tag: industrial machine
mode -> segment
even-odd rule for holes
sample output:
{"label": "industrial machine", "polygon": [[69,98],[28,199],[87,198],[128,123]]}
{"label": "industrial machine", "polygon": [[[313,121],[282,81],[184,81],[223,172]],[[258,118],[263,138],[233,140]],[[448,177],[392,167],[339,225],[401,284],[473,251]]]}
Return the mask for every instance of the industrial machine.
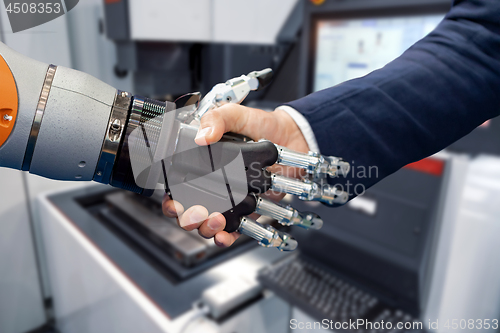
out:
{"label": "industrial machine", "polygon": [[442,307],[449,309],[451,300],[443,287],[448,283],[456,283],[460,280],[451,275],[443,261],[458,260],[450,251],[465,179],[469,177],[466,159],[443,155],[436,156],[409,166],[381,182],[343,207],[334,210],[319,203],[294,200],[292,195],[284,198],[286,202],[302,209],[318,211],[329,218],[321,230],[284,229],[301,243],[298,252],[291,253],[265,250],[243,236],[230,248],[218,249],[195,233],[189,233],[178,229],[174,220],[163,217],[159,204],[150,198],[102,186],[93,186],[83,189],[43,196],[36,202],[43,217],[40,221],[50,275],[53,309],[58,327],[66,332],[82,332],[82,327],[111,330],[118,317],[121,331],[133,332],[146,326],[150,332],[184,332],[185,326],[190,326],[188,332],[231,332],[238,327],[238,332],[287,332],[293,320],[300,322],[331,321],[335,332],[335,324],[362,318],[373,323],[384,321],[411,323],[412,332],[423,332],[418,323],[443,316]]}
{"label": "industrial machine", "polygon": [[[166,97],[171,100],[190,91],[199,91],[204,95],[216,84],[256,69],[271,68],[277,73],[297,41],[301,28],[302,2],[295,0],[278,0],[271,2],[261,0],[249,2],[242,0],[233,1],[225,0],[206,1],[198,0],[181,3],[173,0],[161,1],[151,1],[146,5],[138,1],[123,0],[104,2],[105,13],[104,30],[108,38],[116,43],[116,73],[124,75],[128,73],[133,77],[134,89],[138,94],[150,97]],[[249,100],[260,100],[267,95],[267,90],[249,95]],[[168,13],[167,17],[158,13]]]}
{"label": "industrial machine", "polygon": [[[135,194],[99,185],[93,185],[82,189],[40,197],[36,205],[41,215],[40,223],[50,279],[51,298],[50,307],[60,332],[98,332],[102,331],[121,332],[160,332],[177,333],[194,332],[184,327],[191,324],[202,328],[202,332],[246,332],[250,333],[257,329],[263,332],[287,332],[287,315],[290,309],[289,305],[271,293],[264,292],[255,279],[259,270],[280,258],[287,256],[287,252],[273,251],[260,247],[253,241],[244,237],[228,249],[217,249],[199,236],[179,229],[174,220],[162,216],[160,210],[153,205],[151,200],[141,196],[139,200],[134,200]],[[207,307],[198,304],[205,293],[207,300],[214,300],[209,291],[213,288],[219,288],[217,293],[219,304],[213,304],[209,312]],[[231,290],[239,294],[227,299],[221,298]],[[217,318],[210,319],[212,309]],[[208,327],[204,324],[203,320],[211,322]]]}

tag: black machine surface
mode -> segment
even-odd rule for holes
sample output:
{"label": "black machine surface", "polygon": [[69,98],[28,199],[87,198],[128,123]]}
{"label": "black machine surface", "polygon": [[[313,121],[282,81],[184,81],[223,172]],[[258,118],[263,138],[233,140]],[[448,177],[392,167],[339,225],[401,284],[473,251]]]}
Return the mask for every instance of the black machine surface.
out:
{"label": "black machine surface", "polygon": [[[333,320],[339,325],[344,324],[347,328],[347,323],[363,320],[372,324],[365,324],[353,332],[385,332],[398,333],[423,332],[418,328],[420,323],[408,313],[380,302],[376,296],[348,282],[350,280],[341,278],[328,267],[314,261],[307,257],[293,256],[284,260],[272,268],[261,271],[260,279],[262,283],[272,289],[281,297],[304,310],[309,314],[320,320],[325,318]],[[389,327],[388,322],[391,328],[385,330],[377,329],[375,323]]]}
{"label": "black machine surface", "polygon": [[[163,215],[161,207],[161,200],[155,200],[135,194],[119,191],[105,196],[106,207],[101,209],[99,214],[115,227],[136,243],[147,249],[150,254],[170,267],[174,273],[186,277],[190,275],[186,272],[222,253],[224,249],[217,247],[213,241],[202,237],[195,231],[187,232],[178,227],[175,219],[167,218]],[[234,245],[238,246],[250,239],[244,236]],[[167,258],[174,260],[165,260]]]}
{"label": "black machine surface", "polygon": [[480,154],[490,154],[498,156],[500,155],[500,116],[487,121],[474,130],[469,134],[451,145],[446,149],[453,152],[469,154],[473,156]]}

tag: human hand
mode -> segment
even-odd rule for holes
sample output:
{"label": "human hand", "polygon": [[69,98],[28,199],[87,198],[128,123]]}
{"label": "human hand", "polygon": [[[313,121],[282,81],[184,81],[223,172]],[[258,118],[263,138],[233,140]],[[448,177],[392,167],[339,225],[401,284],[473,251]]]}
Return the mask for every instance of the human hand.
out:
{"label": "human hand", "polygon": [[[295,121],[285,111],[278,109],[273,112],[268,112],[235,104],[228,104],[208,112],[202,117],[200,128],[196,137],[195,142],[200,146],[214,143],[220,140],[226,132],[238,133],[249,137],[256,141],[264,138],[272,142],[299,152],[307,152],[309,149],[306,141]],[[199,205],[193,206],[184,212],[183,206],[166,196],[165,196],[162,207],[165,215],[171,217],[176,217],[180,226],[187,231],[198,229],[199,234],[206,238],[214,238],[215,243],[219,246],[224,247],[230,246],[239,237],[239,233],[229,233],[224,230],[226,223],[224,216],[220,213],[213,213],[209,215],[207,209]],[[269,171],[283,174],[292,177],[297,176],[297,169],[281,166],[272,166]],[[263,194],[274,200],[279,201],[284,195],[269,194]]]}

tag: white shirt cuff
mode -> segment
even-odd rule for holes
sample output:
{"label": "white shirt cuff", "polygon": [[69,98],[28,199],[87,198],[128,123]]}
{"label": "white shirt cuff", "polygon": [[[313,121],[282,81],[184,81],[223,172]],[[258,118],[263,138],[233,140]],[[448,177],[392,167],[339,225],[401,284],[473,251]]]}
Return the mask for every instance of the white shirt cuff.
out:
{"label": "white shirt cuff", "polygon": [[309,123],[305,117],[299,112],[290,106],[283,105],[276,108],[282,110],[289,114],[296,123],[303,135],[309,147],[310,152],[311,151],[320,153],[318,145],[313,131]]}

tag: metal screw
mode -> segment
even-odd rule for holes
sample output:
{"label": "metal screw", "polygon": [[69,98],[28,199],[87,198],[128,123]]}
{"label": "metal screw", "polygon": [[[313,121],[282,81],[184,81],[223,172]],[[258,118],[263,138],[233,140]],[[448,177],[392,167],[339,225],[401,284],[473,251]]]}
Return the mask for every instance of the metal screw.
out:
{"label": "metal screw", "polygon": [[12,121],[13,117],[6,114],[5,114],[3,118],[4,120],[8,121]]}
{"label": "metal screw", "polygon": [[102,176],[102,172],[100,171],[98,171],[97,174],[98,176]]}
{"label": "metal screw", "polygon": [[118,119],[114,119],[111,125],[111,131],[116,134],[117,133],[121,130],[121,121]]}
{"label": "metal screw", "polygon": [[316,152],[309,151],[308,154],[309,155],[313,157],[317,157],[320,155],[318,154],[320,153]]}

